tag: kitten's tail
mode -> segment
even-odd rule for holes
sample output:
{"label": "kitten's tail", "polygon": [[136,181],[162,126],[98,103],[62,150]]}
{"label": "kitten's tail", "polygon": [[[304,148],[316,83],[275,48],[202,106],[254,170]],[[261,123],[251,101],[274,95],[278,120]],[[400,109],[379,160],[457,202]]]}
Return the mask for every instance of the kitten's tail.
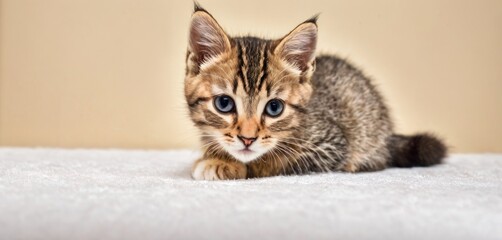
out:
{"label": "kitten's tail", "polygon": [[389,137],[387,143],[391,156],[391,160],[389,165],[397,167],[429,166],[441,163],[441,161],[447,156],[447,147],[441,140],[430,134],[426,133],[424,134],[420,134],[409,136],[395,134]]}

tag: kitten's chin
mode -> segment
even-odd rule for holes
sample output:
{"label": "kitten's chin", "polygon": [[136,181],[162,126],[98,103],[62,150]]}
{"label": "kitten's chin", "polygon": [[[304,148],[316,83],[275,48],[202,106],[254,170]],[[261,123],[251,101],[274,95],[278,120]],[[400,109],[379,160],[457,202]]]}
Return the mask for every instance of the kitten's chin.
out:
{"label": "kitten's chin", "polygon": [[268,151],[264,149],[257,150],[253,149],[233,149],[225,148],[226,151],[236,159],[244,163],[247,163],[255,160],[259,158]]}
{"label": "kitten's chin", "polygon": [[228,151],[233,157],[240,161],[245,163],[253,161],[257,159],[263,155],[266,151],[262,152],[263,151],[250,150],[246,149],[243,149],[239,150],[232,150]]}

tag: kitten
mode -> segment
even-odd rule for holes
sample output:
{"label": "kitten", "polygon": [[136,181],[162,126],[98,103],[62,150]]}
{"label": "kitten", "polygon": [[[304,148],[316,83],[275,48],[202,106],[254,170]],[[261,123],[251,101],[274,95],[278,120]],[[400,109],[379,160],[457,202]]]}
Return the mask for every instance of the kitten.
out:
{"label": "kitten", "polygon": [[319,172],[344,171],[348,172],[375,171],[391,166],[403,167],[428,166],[439,163],[446,155],[447,149],[441,141],[429,134],[406,136],[395,134],[389,112],[376,88],[362,72],[338,57],[328,55],[315,57],[318,28],[316,22],[317,16],[302,23],[281,39],[269,40],[253,37],[229,37],[208,11],[195,4],[195,10],[192,16],[189,34],[189,42],[186,62],[185,95],[191,119],[201,132],[203,155],[193,166],[192,177],[199,180],[239,179]]}

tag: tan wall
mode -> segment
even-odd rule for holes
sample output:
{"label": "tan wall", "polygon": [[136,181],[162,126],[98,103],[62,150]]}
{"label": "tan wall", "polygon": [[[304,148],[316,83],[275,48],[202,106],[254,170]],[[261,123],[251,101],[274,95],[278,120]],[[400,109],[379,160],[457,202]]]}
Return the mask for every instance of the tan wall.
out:
{"label": "tan wall", "polygon": [[[186,115],[182,94],[187,29],[192,7],[190,0],[0,0],[0,146],[17,146],[167,148],[197,146],[196,134]],[[221,1],[200,1],[231,34],[256,33],[263,36],[277,37],[287,32],[298,23],[316,13],[321,12],[319,48],[325,52],[336,53],[349,58],[375,79],[391,106],[400,132],[407,133],[418,131],[431,130],[444,136],[456,152],[502,152],[502,0],[453,0],[403,1],[387,0],[369,1],[291,1],[287,0]]]}

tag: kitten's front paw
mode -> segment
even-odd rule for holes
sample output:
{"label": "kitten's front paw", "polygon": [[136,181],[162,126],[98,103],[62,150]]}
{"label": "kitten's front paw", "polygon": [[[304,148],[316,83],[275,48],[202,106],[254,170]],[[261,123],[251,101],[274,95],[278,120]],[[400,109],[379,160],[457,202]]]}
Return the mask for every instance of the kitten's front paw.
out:
{"label": "kitten's front paw", "polygon": [[218,180],[241,179],[245,179],[247,172],[246,166],[240,162],[228,162],[220,160],[214,159],[209,159],[207,160],[201,160],[196,162],[192,169],[192,177],[196,180]]}

